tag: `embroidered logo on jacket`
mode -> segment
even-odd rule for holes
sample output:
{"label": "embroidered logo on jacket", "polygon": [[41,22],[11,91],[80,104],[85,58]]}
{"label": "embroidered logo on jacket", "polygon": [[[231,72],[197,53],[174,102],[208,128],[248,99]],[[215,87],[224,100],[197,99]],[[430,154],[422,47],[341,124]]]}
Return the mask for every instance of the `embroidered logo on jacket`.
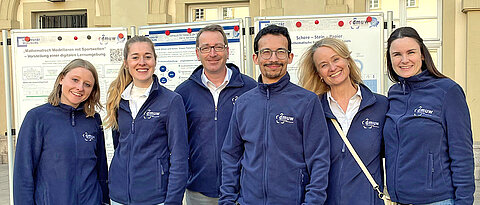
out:
{"label": "embroidered logo on jacket", "polygon": [[144,112],[143,117],[145,119],[157,118],[160,117],[160,112],[152,111],[149,109],[148,110]]}
{"label": "embroidered logo on jacket", "polygon": [[379,128],[379,122],[373,121],[367,118],[366,119],[362,121],[363,128],[366,129]]}
{"label": "embroidered logo on jacket", "polygon": [[423,106],[418,106],[420,107],[414,109],[414,116],[432,116],[433,114],[433,110],[431,110],[421,107]]}
{"label": "embroidered logo on jacket", "polygon": [[234,96],[232,99],[233,106],[234,104],[235,106],[235,103],[238,98],[238,96]]}
{"label": "embroidered logo on jacket", "polygon": [[90,142],[94,140],[95,140],[95,136],[90,134],[87,133],[89,132],[86,132],[82,135],[83,137],[86,142]]}
{"label": "embroidered logo on jacket", "polygon": [[294,117],[284,115],[284,113],[279,113],[281,114],[277,114],[275,118],[276,118],[276,123],[279,124],[283,124],[288,123],[292,124],[294,121]]}

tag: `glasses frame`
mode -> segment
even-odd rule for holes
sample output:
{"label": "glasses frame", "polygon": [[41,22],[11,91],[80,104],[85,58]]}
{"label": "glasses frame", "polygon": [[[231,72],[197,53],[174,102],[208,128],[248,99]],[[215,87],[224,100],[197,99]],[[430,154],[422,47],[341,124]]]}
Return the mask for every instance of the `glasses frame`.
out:
{"label": "glasses frame", "polygon": [[[220,45],[209,46],[205,46],[197,47],[197,48],[200,53],[205,53],[203,54],[210,53],[212,49],[216,52],[224,52],[228,47],[228,45],[224,44],[223,44],[221,48],[221,50],[217,50],[216,48]],[[202,51],[202,49],[206,49],[204,48],[208,48],[208,51]]]}
{"label": "glasses frame", "polygon": [[[273,55],[274,52],[275,54],[279,60],[284,60],[289,58],[290,51],[289,50],[284,48],[280,48],[276,50],[272,50],[268,48],[264,48],[266,49],[263,49],[256,51],[257,56],[263,57],[262,58],[267,60],[271,58]],[[286,56],[282,58],[279,57],[277,53],[279,51],[286,51]],[[270,51],[271,53],[269,57],[267,58],[264,57],[263,54],[264,51]]]}

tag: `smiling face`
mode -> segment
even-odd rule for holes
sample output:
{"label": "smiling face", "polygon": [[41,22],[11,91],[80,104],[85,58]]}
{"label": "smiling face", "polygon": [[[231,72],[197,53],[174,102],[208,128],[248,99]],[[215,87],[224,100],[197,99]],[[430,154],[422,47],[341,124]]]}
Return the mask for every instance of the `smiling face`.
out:
{"label": "smiling face", "polygon": [[153,80],[152,76],[154,72],[156,64],[156,60],[154,56],[154,52],[150,44],[146,42],[135,42],[130,45],[128,54],[127,59],[123,62],[128,68],[129,72],[133,79],[133,82],[135,86],[144,88],[149,87]]}
{"label": "smiling face", "polygon": [[[275,83],[279,80],[286,74],[287,68],[287,64],[291,64],[294,54],[289,52],[286,59],[280,59],[277,57],[277,53],[273,52],[271,57],[268,59],[263,58],[261,54],[259,53],[253,55],[253,60],[255,64],[259,65],[262,77],[263,82],[267,84]],[[276,35],[268,34],[261,37],[258,41],[258,49],[260,52],[265,49],[268,49],[272,51],[276,51],[279,49],[284,49],[288,50],[288,41],[286,37],[282,35]]]}
{"label": "smiling face", "polygon": [[74,68],[64,75],[60,82],[61,88],[61,97],[60,102],[64,104],[69,105],[75,108],[79,107],[79,104],[88,99],[93,89],[95,82],[94,76],[90,71],[85,68],[81,67],[76,67],[78,68]]}
{"label": "smiling face", "polygon": [[393,69],[397,75],[401,77],[406,78],[419,74],[421,71],[423,57],[421,53],[420,47],[416,40],[412,38],[408,37],[403,37],[405,38],[400,38],[395,40],[391,43],[390,52],[390,56]]}
{"label": "smiling face", "polygon": [[[205,48],[210,47],[210,51],[206,53],[202,53],[197,47],[196,51],[197,59],[201,61],[206,73],[217,73],[224,72],[226,68],[226,62],[228,58],[229,54],[229,48],[225,46],[224,39],[221,33],[217,31],[204,31],[198,38],[199,48]],[[222,51],[215,51],[214,47],[223,47],[226,48]]]}
{"label": "smiling face", "polygon": [[323,46],[316,49],[314,53],[313,58],[318,73],[320,77],[324,79],[325,83],[331,87],[340,86],[351,83],[350,74],[350,70],[347,59],[343,58],[332,49],[328,47]]}

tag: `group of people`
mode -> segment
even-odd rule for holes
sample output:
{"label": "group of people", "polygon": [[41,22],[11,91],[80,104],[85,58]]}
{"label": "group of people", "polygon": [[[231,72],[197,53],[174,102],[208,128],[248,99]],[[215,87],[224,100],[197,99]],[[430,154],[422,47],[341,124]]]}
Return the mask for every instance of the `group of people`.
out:
{"label": "group of people", "polygon": [[[152,41],[143,36],[134,36],[127,41],[124,50],[124,61],[117,77],[108,90],[105,127],[112,128],[115,153],[109,169],[107,168],[102,121],[95,111],[102,108],[99,102],[100,93],[97,73],[93,65],[82,59],[73,60],[59,74],[47,103],[28,111],[18,135],[14,172],[14,204],[181,204],[184,197],[187,205],[240,204],[245,205],[268,204],[356,204],[375,205],[384,203],[376,191],[382,190],[385,180],[391,200],[400,204],[428,204],[432,205],[473,204],[474,180],[473,143],[469,111],[462,88],[436,69],[431,56],[422,39],[412,27],[397,28],[388,39],[386,58],[389,78],[396,83],[390,89],[387,97],[374,93],[362,83],[361,74],[345,43],[340,39],[326,38],[316,42],[301,56],[299,86],[291,83],[287,67],[293,59],[290,36],[286,27],[268,25],[255,36],[253,62],[260,67],[261,74],[256,81],[240,72],[237,66],[227,62],[229,55],[228,39],[220,25],[209,25],[199,30],[196,40],[196,56],[201,63],[187,80],[172,91],[162,86],[154,73],[157,57]],[[375,191],[341,136],[344,132],[369,173],[379,186]],[[334,128],[338,120],[341,131]]]}

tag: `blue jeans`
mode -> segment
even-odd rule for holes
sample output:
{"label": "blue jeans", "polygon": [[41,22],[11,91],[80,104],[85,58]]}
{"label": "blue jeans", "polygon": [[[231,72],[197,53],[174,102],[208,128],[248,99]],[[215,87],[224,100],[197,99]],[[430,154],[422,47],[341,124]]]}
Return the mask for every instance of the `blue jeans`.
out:
{"label": "blue jeans", "polygon": [[454,205],[454,200],[452,199],[446,199],[448,200],[444,200],[431,203],[425,204],[417,204],[420,205]]}
{"label": "blue jeans", "polygon": [[[123,204],[116,202],[112,200],[109,201],[111,201],[111,205],[123,205]],[[165,203],[160,203],[162,204],[158,204],[158,205],[162,205]]]}

